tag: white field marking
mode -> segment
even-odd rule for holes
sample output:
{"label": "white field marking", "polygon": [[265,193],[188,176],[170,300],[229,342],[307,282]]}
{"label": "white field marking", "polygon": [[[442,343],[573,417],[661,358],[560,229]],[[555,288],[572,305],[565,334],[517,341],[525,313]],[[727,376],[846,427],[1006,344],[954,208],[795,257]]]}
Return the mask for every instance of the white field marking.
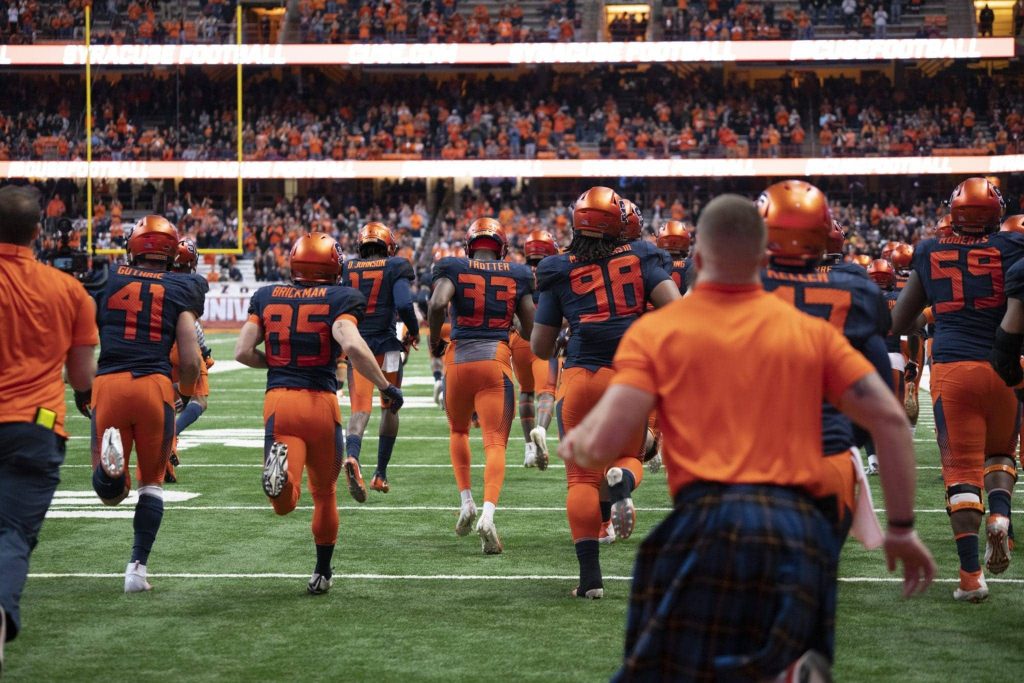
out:
{"label": "white field marking", "polygon": [[[92,490],[59,490],[54,493],[54,497],[51,505],[57,507],[75,507],[104,505]],[[164,503],[174,503],[183,502],[198,498],[201,494],[177,489],[164,490],[163,495]],[[126,505],[134,505],[138,500],[138,494],[137,490],[132,490],[127,497],[121,504]]]}
{"label": "white field marking", "polygon": [[[441,581],[523,581],[527,580],[544,581],[578,581],[578,575],[475,575],[441,574],[432,575],[406,574],[335,573],[333,577],[338,580],[364,580]],[[209,579],[235,580],[240,579],[308,579],[308,574],[274,573],[150,573],[148,578]],[[86,578],[103,579],[123,579],[123,573],[79,572],[49,573],[30,573],[27,578],[34,579]],[[896,577],[839,577],[838,581],[845,583],[902,583],[903,579]],[[1024,584],[1024,579],[986,578],[987,583],[996,584]],[[632,576],[604,575],[602,579],[612,581],[632,581]],[[945,578],[937,578],[934,583],[959,583],[959,579]]]}
{"label": "white field marking", "polygon": [[248,367],[239,362],[232,360],[221,360],[215,362],[215,364],[207,371],[209,375],[224,373],[247,368]]}

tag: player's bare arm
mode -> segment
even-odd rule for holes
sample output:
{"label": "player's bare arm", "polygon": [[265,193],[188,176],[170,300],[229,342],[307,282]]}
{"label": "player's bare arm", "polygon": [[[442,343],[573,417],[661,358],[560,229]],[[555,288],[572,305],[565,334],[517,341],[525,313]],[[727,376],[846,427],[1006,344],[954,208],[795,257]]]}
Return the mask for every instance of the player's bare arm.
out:
{"label": "player's bare arm", "polygon": [[678,288],[671,279],[666,279],[657,285],[652,291],[650,295],[650,299],[652,303],[656,308],[660,308],[676,300],[682,298]]}
{"label": "player's bare arm", "polygon": [[199,378],[203,362],[196,333],[196,317],[191,311],[183,311],[178,318],[175,334],[179,353],[180,365],[180,385],[183,389],[182,394],[190,394],[186,388],[193,387]]}
{"label": "player's bare arm", "polygon": [[892,313],[892,333],[903,335],[914,333],[922,327],[918,323],[918,319],[927,304],[927,297],[923,286],[916,272],[912,272],[905,286],[901,292]]}
{"label": "player's bare arm", "polygon": [[555,353],[558,338],[561,328],[546,325],[538,323],[533,326],[530,338],[531,351],[539,358],[546,360],[550,359]]}
{"label": "player's bare arm", "polygon": [[872,373],[853,384],[843,394],[838,405],[839,409],[852,420],[870,431],[876,445],[889,525],[885,542],[885,551],[890,571],[894,570],[898,560],[904,567],[904,596],[927,589],[934,577],[936,566],[930,553],[913,531],[916,478],[912,437],[905,413],[892,392],[877,374]]}
{"label": "player's bare arm", "polygon": [[342,318],[334,322],[332,329],[333,338],[338,342],[349,361],[358,372],[368,379],[379,389],[383,391],[390,386],[374,356],[359,332],[356,324],[350,319]]}
{"label": "player's bare arm", "polygon": [[655,396],[639,389],[623,385],[613,385],[604,394],[599,402],[578,427],[565,435],[559,447],[558,454],[564,460],[586,468],[599,469],[615,461],[632,436],[646,424],[655,403]]}
{"label": "player's bare arm", "polygon": [[242,327],[235,347],[234,354],[236,361],[253,368],[264,369],[268,367],[265,353],[255,347],[263,342],[263,335],[261,327],[252,321],[247,321]]}
{"label": "player's bare arm", "polygon": [[530,339],[534,328],[534,322],[535,306],[532,297],[528,296],[522,296],[519,301],[517,308],[516,317],[519,323],[519,332],[523,339]]}
{"label": "player's bare arm", "polygon": [[436,281],[428,305],[428,317],[431,345],[431,353],[436,357],[443,355],[443,347],[447,344],[443,341],[441,332],[444,324],[446,311],[455,293],[454,284],[445,277]]}

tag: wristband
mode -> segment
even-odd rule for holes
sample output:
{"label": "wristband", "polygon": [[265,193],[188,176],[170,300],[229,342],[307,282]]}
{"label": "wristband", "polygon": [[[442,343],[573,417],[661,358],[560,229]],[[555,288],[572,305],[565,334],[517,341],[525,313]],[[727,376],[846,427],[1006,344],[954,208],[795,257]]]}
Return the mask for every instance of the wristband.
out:
{"label": "wristband", "polygon": [[908,519],[889,519],[887,522],[888,529],[903,530],[910,530],[914,528],[915,521],[913,515]]}

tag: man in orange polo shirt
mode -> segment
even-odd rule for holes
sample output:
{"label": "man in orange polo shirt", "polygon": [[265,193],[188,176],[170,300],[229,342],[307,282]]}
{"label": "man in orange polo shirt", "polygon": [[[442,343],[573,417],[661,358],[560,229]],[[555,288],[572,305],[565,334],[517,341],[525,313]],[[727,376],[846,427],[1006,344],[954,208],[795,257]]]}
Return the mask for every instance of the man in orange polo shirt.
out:
{"label": "man in orange polo shirt", "polygon": [[[911,435],[902,408],[871,364],[825,321],[807,315],[762,289],[758,272],[765,265],[766,229],[754,205],[744,198],[728,194],[711,202],[701,215],[694,263],[699,275],[690,295],[642,318],[627,331],[614,358],[615,375],[600,402],[563,441],[558,453],[570,464],[593,468],[610,463],[655,407],[663,434],[663,460],[677,508],[639,547],[628,619],[624,665],[614,680],[665,678],[676,680],[766,680],[792,667],[826,669],[832,656],[838,542],[815,496],[822,482],[821,405],[824,398],[871,431],[880,454],[882,480],[890,522],[884,546],[889,567],[904,563],[906,596],[929,585],[935,570],[934,560],[913,532],[914,466]],[[741,402],[726,388],[740,385],[752,388]]]}
{"label": "man in orange polo shirt", "polygon": [[14,639],[20,628],[19,600],[28,572],[28,561],[59,479],[59,468],[64,459],[66,442],[64,385],[61,374],[65,363],[72,388],[83,394],[91,389],[96,369],[93,350],[98,342],[94,303],[79,282],[55,269],[37,262],[30,246],[39,234],[41,209],[39,193],[33,187],[0,187],[0,330],[0,404],[4,409],[0,422],[0,669],[2,673],[4,641]]}

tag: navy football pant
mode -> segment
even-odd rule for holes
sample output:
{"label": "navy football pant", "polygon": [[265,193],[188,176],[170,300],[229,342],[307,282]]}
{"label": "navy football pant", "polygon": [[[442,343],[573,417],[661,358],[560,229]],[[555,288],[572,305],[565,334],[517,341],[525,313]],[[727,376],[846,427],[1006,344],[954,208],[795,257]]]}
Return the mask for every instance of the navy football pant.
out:
{"label": "navy football pant", "polygon": [[59,469],[65,458],[65,440],[52,431],[31,423],[0,424],[0,602],[7,616],[7,640],[12,640],[17,634],[20,627],[19,601],[28,573],[29,557],[37,542],[39,532],[59,481]]}

